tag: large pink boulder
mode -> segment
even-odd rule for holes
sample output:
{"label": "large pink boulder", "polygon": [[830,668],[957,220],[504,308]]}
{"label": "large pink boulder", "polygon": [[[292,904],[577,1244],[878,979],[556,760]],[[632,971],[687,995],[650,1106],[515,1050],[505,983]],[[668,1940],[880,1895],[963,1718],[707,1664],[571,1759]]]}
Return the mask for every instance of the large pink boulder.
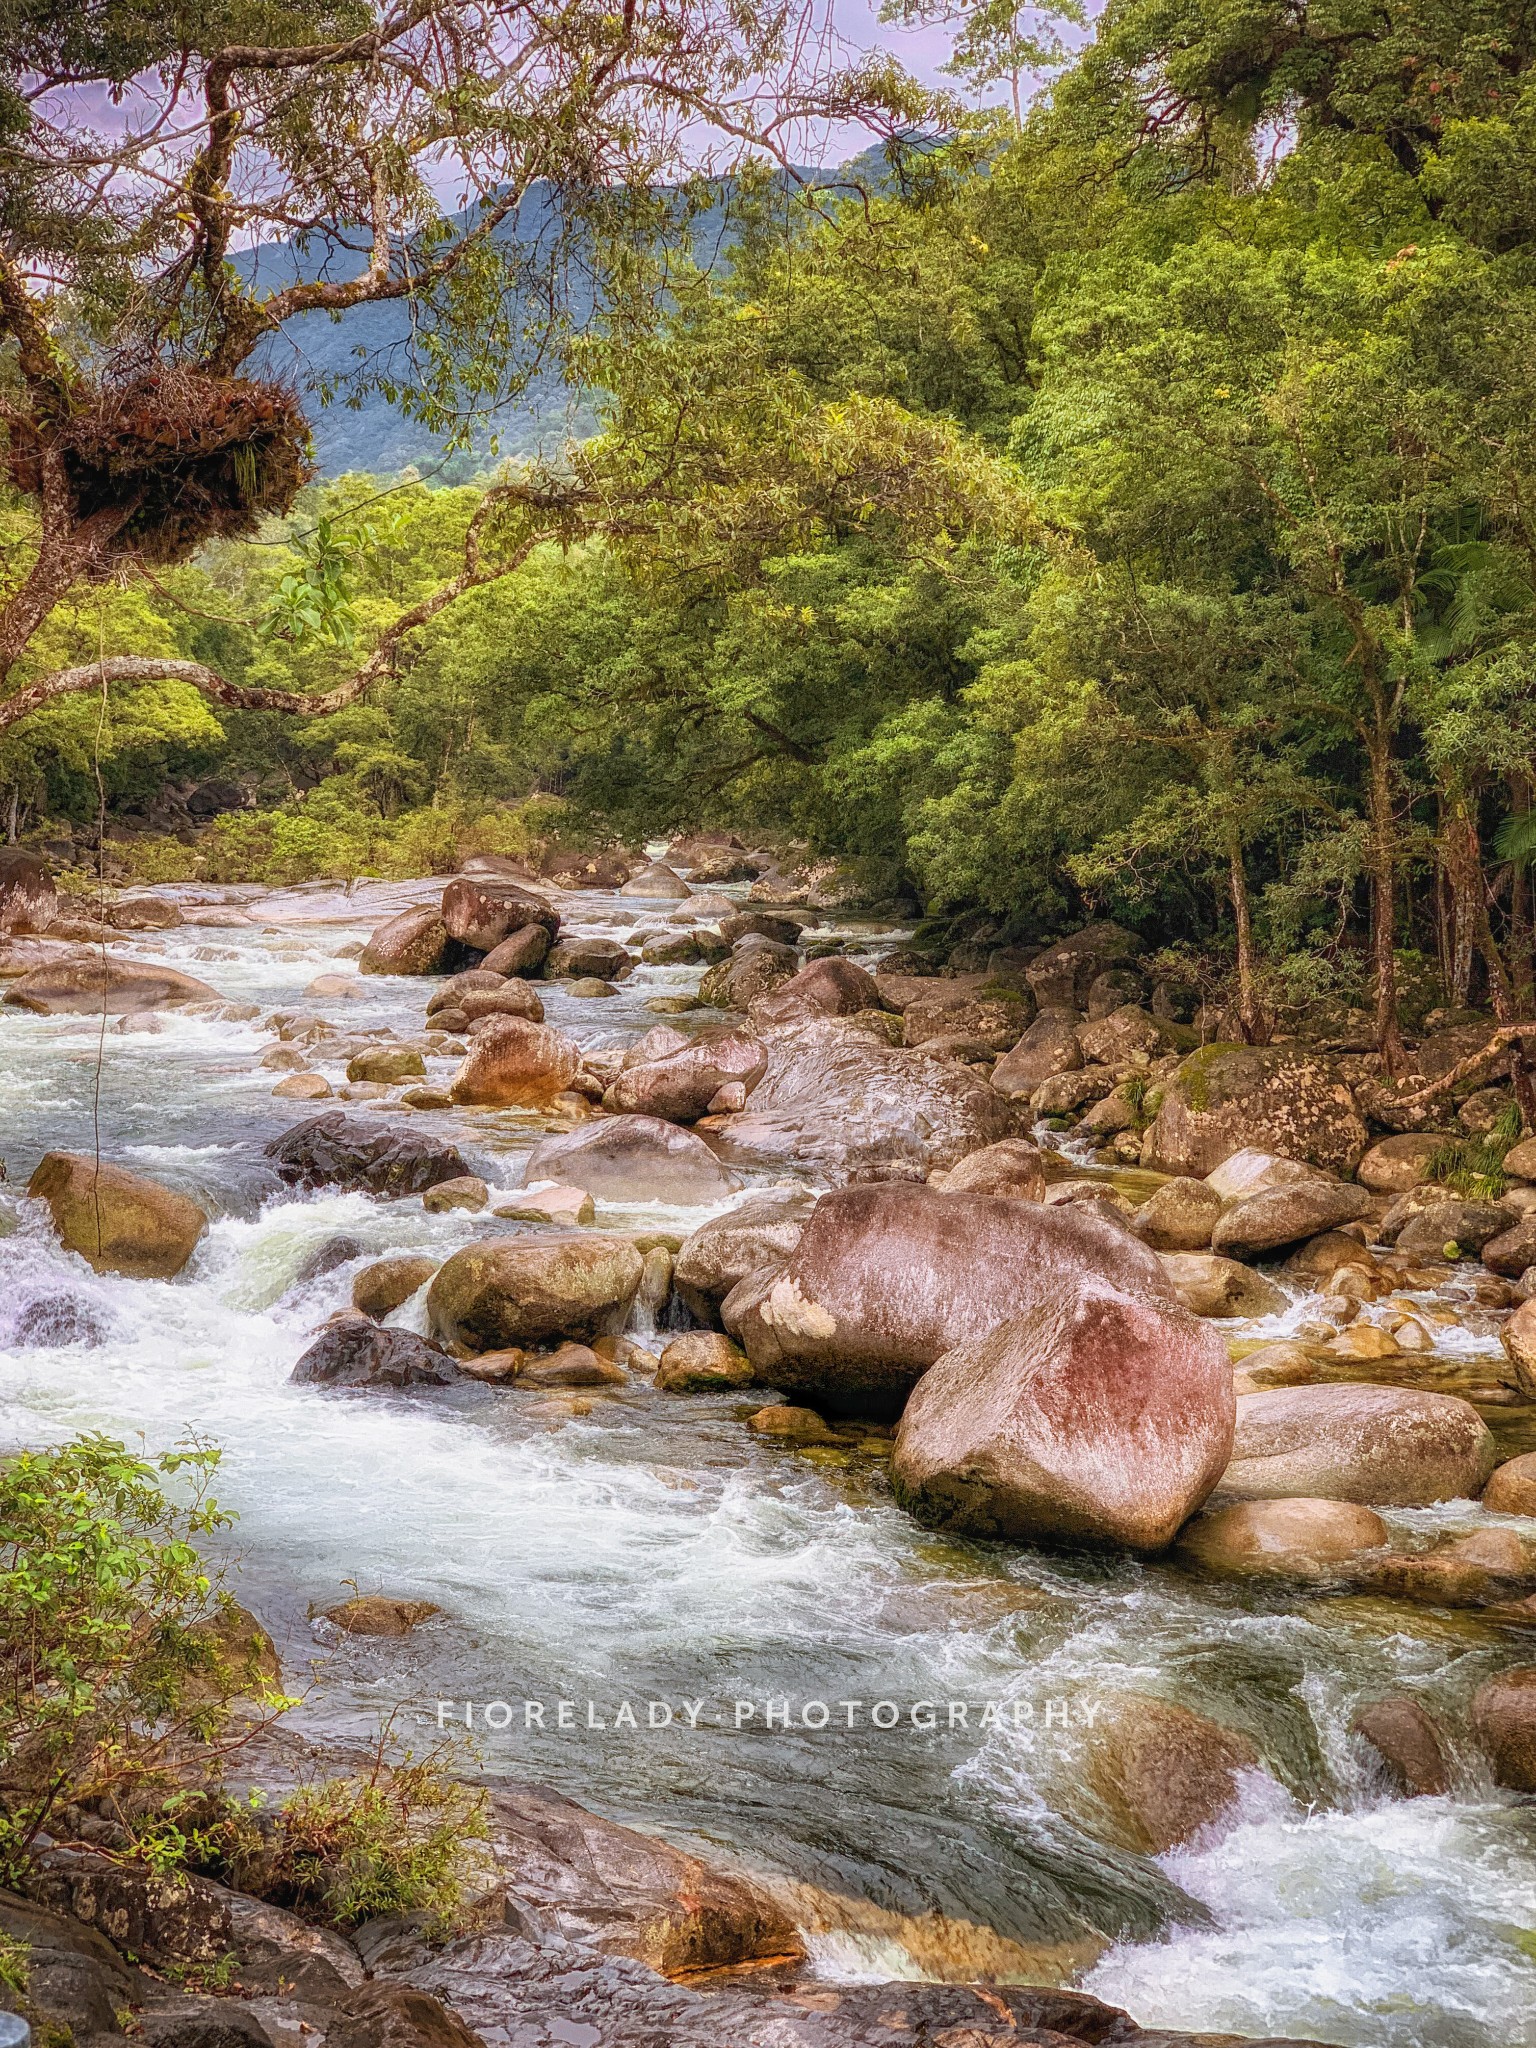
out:
{"label": "large pink boulder", "polygon": [[901,1493],[921,1517],[975,1536],[1086,1542],[1153,1552],[1166,1546],[1211,1493],[1227,1462],[1233,1439],[1235,1404],[1227,1346],[1211,1328],[1183,1309],[1123,1292],[1090,1275],[1060,1282],[1029,1311],[951,1349],[920,1380],[906,1405],[895,1447],[894,1474]]}
{"label": "large pink boulder", "polygon": [[1160,1305],[1174,1306],[1173,1292],[1157,1256],[1121,1228],[1080,1205],[1059,1205],[890,1183],[846,1188],[822,1197],[788,1260],[742,1279],[722,1304],[722,1319],[768,1383],[839,1407],[892,1412],[926,1370],[946,1353],[1059,1296],[1063,1288],[1093,1278]]}
{"label": "large pink boulder", "polygon": [[552,937],[560,930],[560,913],[541,895],[510,880],[460,877],[448,883],[442,898],[441,918],[448,935],[473,950],[488,954],[520,930],[538,924]]}
{"label": "large pink boulder", "polygon": [[606,1106],[623,1113],[636,1113],[689,1123],[704,1115],[721,1089],[735,1082],[748,1094],[765,1071],[768,1054],[761,1042],[746,1035],[733,1033],[689,1042],[655,1060],[628,1066],[621,1072],[605,1097]]}
{"label": "large pink boulder", "polygon": [[835,955],[811,961],[773,991],[752,1003],[752,1023],[759,1028],[793,1023],[820,1016],[851,1016],[862,1010],[883,1008],[883,1001],[874,978],[850,960]]}

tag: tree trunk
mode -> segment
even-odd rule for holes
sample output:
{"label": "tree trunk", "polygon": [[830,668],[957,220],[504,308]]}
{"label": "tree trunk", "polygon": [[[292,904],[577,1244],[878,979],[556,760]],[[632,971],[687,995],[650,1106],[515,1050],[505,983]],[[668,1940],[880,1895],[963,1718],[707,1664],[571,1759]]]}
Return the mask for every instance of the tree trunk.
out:
{"label": "tree trunk", "polygon": [[[1532,900],[1529,874],[1524,864],[1517,862],[1511,866],[1509,924],[1506,954],[1509,964],[1513,996],[1519,1012],[1526,1015],[1536,1014],[1536,946],[1533,942]],[[1512,814],[1524,816],[1530,809],[1530,784],[1524,776],[1510,776],[1509,781],[1510,807]]]}
{"label": "tree trunk", "polygon": [[1465,1008],[1470,1002],[1474,956],[1481,930],[1487,922],[1481,851],[1469,799],[1463,790],[1442,794],[1439,857],[1451,899],[1451,941],[1446,988],[1455,1007]]}
{"label": "tree trunk", "polygon": [[1228,831],[1229,881],[1236,934],[1239,1027],[1245,1044],[1263,1043],[1266,1035],[1264,1014],[1258,997],[1256,957],[1253,939],[1251,905],[1240,838],[1235,828]]}
{"label": "tree trunk", "polygon": [[1375,717],[1365,729],[1368,811],[1370,827],[1368,860],[1371,886],[1371,939],[1376,988],[1375,1038],[1386,1072],[1394,1077],[1401,1073],[1407,1059],[1398,1015],[1395,952],[1396,897],[1394,868],[1395,822],[1392,800],[1390,737],[1384,707],[1378,699]]}

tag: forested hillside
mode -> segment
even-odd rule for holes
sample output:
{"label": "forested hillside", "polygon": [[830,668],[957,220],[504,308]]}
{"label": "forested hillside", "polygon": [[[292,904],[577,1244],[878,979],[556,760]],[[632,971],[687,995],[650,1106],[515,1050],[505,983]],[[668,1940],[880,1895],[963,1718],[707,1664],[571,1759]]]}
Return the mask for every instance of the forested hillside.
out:
{"label": "forested hillside", "polygon": [[[420,657],[346,711],[317,722],[219,711],[169,682],[113,706],[102,771],[120,820],[152,823],[161,785],[221,778],[277,818],[229,820],[218,836],[291,871],[378,866],[394,844],[443,847],[478,812],[544,791],[617,838],[720,826],[898,864],[923,903],[1021,934],[1102,910],[1229,973],[1248,1029],[1275,999],[1330,996],[1371,1007],[1383,1042],[1436,969],[1453,999],[1529,1004],[1533,593],[1533,129],[1530,38],[1495,7],[1442,6],[1392,24],[1354,9],[1122,1],[1021,130],[984,124],[911,161],[881,197],[808,197],[788,238],[744,209],[732,261],[690,275],[674,258],[665,330],[627,326],[622,301],[577,356],[604,418],[579,460],[583,502],[511,578],[466,599],[420,636]],[[49,625],[48,660],[107,647],[191,654],[243,679],[327,688],[454,559],[477,493],[352,476],[310,489],[282,527],[211,549],[154,585],[92,591]],[[0,780],[18,793],[22,829],[92,816],[94,704],[55,705],[0,741]]]}

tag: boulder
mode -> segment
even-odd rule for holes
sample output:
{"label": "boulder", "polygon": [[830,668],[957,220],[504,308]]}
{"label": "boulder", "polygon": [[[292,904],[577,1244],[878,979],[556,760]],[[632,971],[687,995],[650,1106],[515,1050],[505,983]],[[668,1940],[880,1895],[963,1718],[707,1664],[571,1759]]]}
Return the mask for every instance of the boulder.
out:
{"label": "boulder", "polygon": [[441,973],[450,949],[449,935],[437,906],[427,905],[404,911],[375,929],[358,959],[360,973],[420,976]]}
{"label": "boulder", "polygon": [[824,1419],[813,1409],[786,1404],[772,1404],[756,1411],[747,1418],[747,1426],[759,1435],[799,1442],[832,1442],[836,1439]]}
{"label": "boulder", "polygon": [[415,1385],[449,1385],[461,1377],[452,1358],[435,1345],[407,1331],[384,1327],[362,1312],[355,1310],[341,1312],[328,1322],[294,1367],[290,1380],[295,1384],[391,1389]]}
{"label": "boulder", "polygon": [[1043,1010],[1015,1045],[996,1065],[991,1076],[991,1086],[1011,1101],[1031,1098],[1040,1086],[1055,1075],[1078,1070],[1085,1064],[1072,1017],[1057,1010]]}
{"label": "boulder", "polygon": [[593,937],[564,938],[553,946],[543,966],[546,977],[570,979],[593,978],[616,981],[629,973],[633,965],[632,956],[624,946],[615,940]]}
{"label": "boulder", "polygon": [[881,1009],[881,997],[873,977],[849,959],[833,956],[812,960],[766,995],[755,1000],[750,1008],[755,1029],[791,1024],[821,1016],[850,1016],[864,1009]]}
{"label": "boulder", "polygon": [[1213,1489],[1230,1455],[1235,1409],[1227,1347],[1216,1333],[1179,1308],[1121,1292],[1097,1277],[1065,1276],[1033,1309],[951,1349],[918,1381],[906,1405],[896,1440],[893,1471],[901,1496],[922,1518],[974,1536],[1090,1543],[1150,1551],[1162,1550]]}
{"label": "boulder", "polygon": [[721,1088],[736,1081],[748,1095],[766,1070],[768,1054],[762,1042],[743,1033],[730,1033],[696,1040],[686,1039],[654,1061],[632,1064],[627,1062],[604,1098],[605,1106],[624,1114],[637,1114],[679,1122],[691,1122],[704,1115]]}
{"label": "boulder", "polygon": [[883,1046],[842,1019],[822,1019],[777,1036],[769,1043],[767,1066],[744,1111],[724,1118],[714,1130],[718,1153],[728,1164],[769,1170],[791,1168],[842,1182],[855,1170],[901,1164],[924,1176],[1016,1131],[1016,1115],[987,1082],[963,1068]]}
{"label": "boulder", "polygon": [[311,1101],[329,1098],[334,1092],[330,1084],[323,1075],[308,1070],[289,1074],[285,1079],[274,1085],[271,1092],[275,1098]]}
{"label": "boulder", "polygon": [[498,1204],[492,1213],[501,1219],[584,1227],[595,1222],[595,1208],[591,1195],[583,1188],[557,1185],[540,1188],[505,1204]]}
{"label": "boulder", "polygon": [[365,1255],[366,1248],[358,1238],[349,1233],[337,1232],[327,1237],[305,1258],[293,1276],[291,1287],[298,1288],[311,1284],[316,1280]]}
{"label": "boulder", "polygon": [[487,2048],[483,2038],[437,1998],[413,1987],[374,1980],[349,1993],[337,2015],[327,2023],[324,2037],[326,2048]]}
{"label": "boulder", "polygon": [[686,1207],[713,1205],[727,1199],[740,1186],[701,1138],[659,1118],[636,1113],[597,1119],[579,1129],[544,1137],[527,1158],[524,1177],[525,1186],[548,1180],[584,1189],[597,1200],[627,1203],[657,1202]]}
{"label": "boulder", "polygon": [[[1514,1212],[1498,1203],[1447,1198],[1417,1212],[1396,1232],[1397,1250],[1415,1257],[1439,1258],[1448,1244],[1455,1244],[1461,1257],[1477,1256],[1486,1244],[1508,1231],[1515,1221]],[[1383,1236],[1390,1218],[1390,1213],[1383,1221]]]}
{"label": "boulder", "polygon": [[1243,1147],[1261,1147],[1292,1159],[1342,1172],[1352,1169],[1366,1149],[1368,1133],[1336,1064],[1292,1046],[1253,1047],[1217,1043],[1191,1055],[1163,1085],[1160,1108],[1148,1134],[1145,1162],[1168,1173],[1202,1177]]}
{"label": "boulder", "polygon": [[0,932],[39,932],[45,930],[57,913],[58,901],[55,885],[47,861],[40,856],[14,846],[0,847]]}
{"label": "boulder", "polygon": [[547,957],[552,944],[550,932],[541,923],[527,923],[512,931],[509,936],[488,951],[482,964],[487,969],[508,977],[520,977],[537,972]]}
{"label": "boulder", "polygon": [[1161,1024],[1138,1004],[1126,1004],[1101,1018],[1077,1026],[1077,1038],[1086,1062],[1124,1065],[1138,1052],[1155,1054],[1163,1050],[1166,1041]]}
{"label": "boulder", "polygon": [[1514,1457],[1499,1465],[1492,1474],[1482,1495],[1482,1506],[1491,1513],[1536,1517],[1536,1451]]}
{"label": "boulder", "polygon": [[41,1014],[125,1014],[204,1001],[221,1002],[218,992],[197,978],[160,963],[104,958],[98,955],[67,959],[34,968],[12,981],[3,999],[6,1004]]}
{"label": "boulder", "polygon": [[1508,1151],[1503,1162],[1505,1172],[1512,1177],[1525,1181],[1536,1181],[1536,1137],[1526,1137]]}
{"label": "boulder", "polygon": [[1265,1390],[1270,1387],[1304,1384],[1319,1378],[1316,1363],[1306,1347],[1299,1342],[1282,1339],[1263,1344],[1244,1354],[1234,1376],[1234,1384],[1238,1394]]}
{"label": "boulder", "polygon": [[721,938],[733,949],[741,939],[754,936],[794,949],[799,943],[806,919],[758,911],[743,911],[721,916],[718,926]]}
{"label": "boulder", "polygon": [[1340,1268],[1352,1266],[1371,1269],[1375,1264],[1360,1237],[1348,1232],[1334,1230],[1321,1233],[1291,1253],[1281,1269],[1286,1277],[1301,1282],[1309,1289],[1322,1288]]}
{"label": "boulder", "polygon": [[1238,1261],[1213,1254],[1192,1252],[1160,1254],[1167,1277],[1183,1305],[1197,1315],[1214,1318],[1253,1318],[1282,1313],[1290,1303],[1281,1289],[1268,1279]]}
{"label": "boulder", "polygon": [[400,1639],[411,1633],[420,1623],[442,1611],[435,1603],[377,1594],[356,1596],[323,1611],[324,1618],[348,1634],[387,1639]]}
{"label": "boulder", "polygon": [[700,983],[700,1000],[717,1007],[744,1010],[796,975],[800,958],[794,948],[761,938],[748,938],[733,947],[730,957],[711,968]]}
{"label": "boulder", "polygon": [[1284,1387],[1240,1397],[1233,1460],[1221,1480],[1221,1492],[1254,1499],[1312,1496],[1376,1506],[1417,1507],[1453,1498],[1476,1498],[1495,1463],[1494,1440],[1473,1406],[1454,1396],[1363,1383]]}
{"label": "boulder", "polygon": [[1089,987],[1083,1005],[1089,1022],[1094,1022],[1127,1005],[1139,1005],[1145,1002],[1147,994],[1146,978],[1138,969],[1131,967],[1111,967],[1100,973]]}
{"label": "boulder", "polygon": [[1337,1577],[1341,1566],[1363,1552],[1386,1546],[1389,1536],[1387,1525],[1372,1509],[1351,1502],[1305,1496],[1254,1500],[1206,1511],[1181,1533],[1179,1553],[1203,1568],[1226,1575],[1270,1575],[1308,1579]]}
{"label": "boulder", "polygon": [[643,1259],[629,1238],[592,1232],[480,1239],[457,1252],[437,1271],[429,1290],[427,1306],[431,1329],[445,1342],[472,1351],[527,1347],[566,1337],[583,1341],[620,1330],[642,1276]]}
{"label": "boulder", "polygon": [[1024,968],[1025,976],[1041,1009],[1084,1010],[1090,988],[1107,969],[1136,957],[1145,950],[1144,943],[1132,933],[1107,921],[1089,926],[1035,955]]}
{"label": "boulder", "polygon": [[460,865],[459,873],[466,876],[482,878],[487,877],[509,880],[524,884],[532,884],[536,878],[528,863],[511,856],[492,853],[478,853],[465,858]]}
{"label": "boulder", "polygon": [[482,879],[461,876],[450,882],[444,892],[441,907],[442,922],[449,937],[472,950],[488,955],[530,924],[540,926],[554,939],[561,925],[560,913],[540,894],[513,881],[492,878]]}
{"label": "boulder", "polygon": [[1161,1699],[1132,1695],[1113,1701],[1096,1722],[1085,1759],[1087,1780],[1107,1809],[1115,1832],[1128,1847],[1147,1855],[1162,1855],[1219,1818],[1235,1802],[1241,1773],[1259,1768],[1258,1753],[1246,1738],[1189,1709]]}
{"label": "boulder", "polygon": [[541,1107],[571,1086],[581,1068],[581,1052],[574,1041],[554,1028],[512,1016],[497,1016],[485,1020],[449,1087],[453,1101],[458,1105]]}
{"label": "boulder", "polygon": [[549,1390],[576,1390],[628,1383],[628,1373],[613,1360],[603,1358],[585,1344],[566,1341],[548,1356],[526,1360],[516,1376],[518,1385],[526,1388]]}
{"label": "boulder", "polygon": [[713,1322],[722,1301],[745,1276],[765,1267],[781,1265],[795,1249],[818,1198],[808,1189],[797,1188],[756,1194],[725,1213],[709,1220],[684,1241],[675,1261],[673,1279],[677,1291],[690,1311],[702,1321]]}
{"label": "boulder", "polygon": [[97,1272],[112,1272],[135,1278],[172,1279],[184,1269],[208,1224],[206,1214],[190,1198],[127,1169],[66,1152],[50,1152],[39,1162],[28,1185],[28,1196],[47,1205],[61,1243],[84,1258]]}
{"label": "boulder", "polygon": [[438,1183],[424,1192],[422,1198],[423,1209],[429,1213],[438,1214],[458,1210],[477,1212],[485,1208],[489,1199],[489,1190],[485,1181],[476,1175],[465,1175]]}
{"label": "boulder", "polygon": [[403,1254],[379,1259],[354,1277],[352,1289],[352,1306],[375,1320],[381,1320],[399,1308],[429,1280],[437,1269],[437,1261],[426,1256]]}
{"label": "boulder", "polygon": [[1536,1666],[1516,1666],[1482,1685],[1473,1697],[1471,1715],[1476,1736],[1491,1765],[1496,1784],[1522,1793],[1536,1793]]}
{"label": "boulder", "polygon": [[1424,1181],[1429,1160],[1448,1140],[1445,1133],[1417,1132],[1390,1136],[1372,1145],[1362,1158],[1357,1169],[1357,1178],[1363,1186],[1375,1193],[1401,1194]]}
{"label": "boulder", "polygon": [[1370,1206],[1370,1197],[1362,1187],[1341,1181],[1315,1180],[1274,1187],[1235,1202],[1223,1211],[1212,1230],[1211,1247],[1217,1254],[1249,1260],[1362,1217]]}
{"label": "boulder", "polygon": [[1363,1704],[1354,1715],[1351,1729],[1374,1749],[1396,1789],[1403,1796],[1444,1796],[1451,1788],[1450,1772],[1440,1733],[1431,1717],[1416,1700],[1398,1697]]}
{"label": "boulder", "polygon": [[1136,1213],[1131,1227],[1140,1239],[1158,1252],[1194,1252],[1209,1246],[1213,1229],[1222,1209],[1221,1199],[1204,1181],[1189,1177],[1177,1177],[1162,1183]]}
{"label": "boulder", "polygon": [[1337,1183],[1337,1176],[1317,1167],[1261,1149],[1245,1148],[1227,1157],[1206,1176],[1205,1183],[1225,1205],[1282,1187],[1309,1182],[1332,1186]]}
{"label": "boulder", "polygon": [[707,1330],[687,1332],[669,1342],[661,1354],[655,1383],[659,1390],[687,1393],[725,1391],[750,1384],[756,1374],[744,1352],[726,1336]]}
{"label": "boulder", "polygon": [[346,1070],[349,1081],[394,1084],[410,1079],[424,1078],[426,1071],[422,1054],[410,1047],[394,1045],[379,1045],[366,1048],[349,1060]]}
{"label": "boulder", "polygon": [[667,1024],[658,1024],[650,1029],[639,1039],[624,1049],[620,1059],[620,1071],[626,1071],[631,1067],[655,1063],[665,1059],[672,1053],[686,1049],[696,1041],[691,1035]]}
{"label": "boulder", "polygon": [[843,1188],[820,1199],[790,1257],[777,1268],[750,1273],[722,1303],[721,1318],[769,1384],[841,1406],[891,1412],[930,1366],[947,1352],[1056,1298],[1068,1283],[1092,1277],[1166,1305],[1172,1294],[1157,1258],[1121,1229],[1082,1209],[893,1183]]}
{"label": "boulder", "polygon": [[1516,1223],[1485,1242],[1482,1248],[1483,1263],[1495,1274],[1511,1279],[1519,1279],[1536,1261],[1536,1212],[1527,1211]]}
{"label": "boulder", "polygon": [[1046,1189],[1044,1162],[1039,1149],[1030,1139],[1022,1138],[1004,1139],[966,1155],[952,1167],[931,1177],[929,1182],[947,1194],[974,1193],[1042,1202]]}
{"label": "boulder", "polygon": [[1521,1303],[1500,1329],[1501,1345],[1512,1369],[1513,1384],[1521,1392],[1536,1400],[1536,1297]]}
{"label": "boulder", "polygon": [[977,988],[947,980],[930,983],[903,1005],[903,1043],[912,1048],[938,1040],[966,1042],[988,1052],[1001,1054],[1016,1046],[1032,1020],[1033,1002],[1023,992],[984,983]]}
{"label": "boulder", "polygon": [[[517,978],[507,977],[495,988],[465,990],[460,996],[457,1007],[467,1026],[487,1017],[501,1015],[518,1017],[534,1023],[543,1023],[545,1012],[539,996],[527,982]],[[439,1028],[448,1028],[445,1022]]]}
{"label": "boulder", "polygon": [[[640,956],[643,964],[665,966],[693,964],[706,956],[706,949],[699,936],[689,930],[648,939],[641,945]],[[713,957],[725,958],[729,950],[722,942]]]}
{"label": "boulder", "polygon": [[661,863],[653,863],[636,870],[620,888],[618,893],[623,897],[679,901],[687,899],[692,893],[688,886],[673,869]]}
{"label": "boulder", "polygon": [[465,1175],[469,1170],[456,1147],[370,1119],[365,1122],[336,1109],[305,1121],[268,1143],[265,1153],[286,1185],[316,1188],[329,1186],[362,1190],[392,1198],[421,1193],[440,1182]]}

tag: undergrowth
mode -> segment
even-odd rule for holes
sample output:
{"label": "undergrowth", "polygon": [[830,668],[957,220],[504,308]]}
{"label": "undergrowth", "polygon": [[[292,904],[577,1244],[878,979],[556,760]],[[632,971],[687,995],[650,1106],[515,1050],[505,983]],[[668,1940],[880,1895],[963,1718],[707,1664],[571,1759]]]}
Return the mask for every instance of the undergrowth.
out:
{"label": "undergrowth", "polygon": [[1432,1151],[1425,1164],[1425,1178],[1472,1200],[1498,1200],[1507,1189],[1509,1178],[1504,1169],[1505,1156],[1520,1139],[1522,1128],[1521,1111],[1512,1105],[1482,1137],[1450,1139]]}

